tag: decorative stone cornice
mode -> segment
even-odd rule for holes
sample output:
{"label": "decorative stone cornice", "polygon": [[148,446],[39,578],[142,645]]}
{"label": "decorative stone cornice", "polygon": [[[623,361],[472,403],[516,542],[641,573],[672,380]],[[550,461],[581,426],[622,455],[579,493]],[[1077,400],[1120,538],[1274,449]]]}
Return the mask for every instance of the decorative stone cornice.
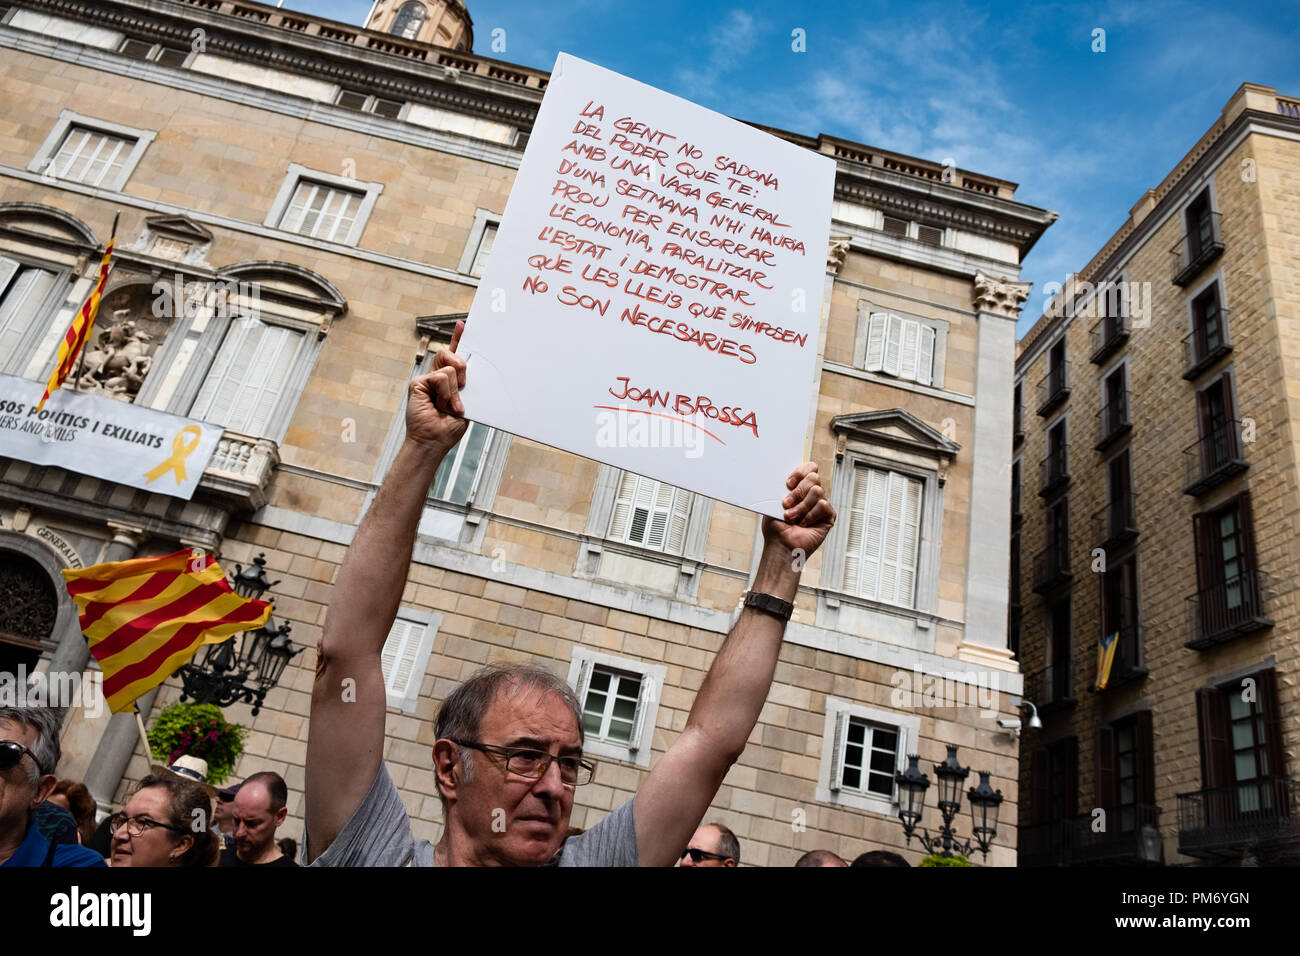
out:
{"label": "decorative stone cornice", "polygon": [[977,312],[984,312],[1016,320],[1019,315],[1021,305],[1029,296],[1031,283],[1014,281],[1006,277],[992,277],[979,273],[974,280],[975,293],[974,298],[974,306]]}

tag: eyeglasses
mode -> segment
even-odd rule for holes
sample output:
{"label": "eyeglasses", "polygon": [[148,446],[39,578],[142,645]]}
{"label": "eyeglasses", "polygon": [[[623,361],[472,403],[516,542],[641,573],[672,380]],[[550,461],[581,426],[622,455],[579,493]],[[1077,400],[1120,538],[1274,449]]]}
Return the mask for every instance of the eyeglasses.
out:
{"label": "eyeglasses", "polygon": [[128,835],[132,837],[138,837],[148,830],[155,828],[160,828],[178,833],[188,833],[186,829],[162,823],[147,817],[129,817],[123,812],[118,812],[109,818],[110,835],[123,826],[126,826]]}
{"label": "eyeglasses", "polygon": [[453,740],[459,746],[505,757],[507,772],[528,778],[541,778],[546,774],[552,761],[557,762],[560,769],[561,783],[571,788],[590,783],[594,774],[595,763],[573,756],[559,756],[529,748],[510,748]]}
{"label": "eyeglasses", "polygon": [[29,755],[37,766],[38,770],[42,769],[33,751],[27,747],[14,741],[0,741],[0,771],[9,770],[20,762],[24,754]]}
{"label": "eyeglasses", "polygon": [[681,855],[681,859],[689,855],[694,863],[699,863],[706,859],[727,860],[732,858],[727,855],[712,853],[696,848],[687,848]]}

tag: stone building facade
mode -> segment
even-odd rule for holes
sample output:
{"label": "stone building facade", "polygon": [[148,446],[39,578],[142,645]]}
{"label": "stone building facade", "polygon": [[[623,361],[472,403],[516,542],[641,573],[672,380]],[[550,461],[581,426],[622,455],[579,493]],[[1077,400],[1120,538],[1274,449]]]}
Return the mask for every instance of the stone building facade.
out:
{"label": "stone building facade", "polygon": [[[1300,538],[1296,415],[1300,408],[1297,238],[1300,232],[1300,103],[1249,82],[1238,89],[1215,122],[1160,185],[1142,195],[1126,223],[1060,293],[1020,345],[1017,367],[1011,642],[1020,644],[1028,700],[1035,703],[1045,727],[1022,738],[1021,863],[1235,863],[1249,845],[1296,819],[1300,710],[1296,543]],[[1098,641],[1119,634],[1108,685],[1096,691]]]}
{"label": "stone building facade", "polygon": [[[470,19],[456,3],[427,9],[423,23],[463,23],[449,38],[392,33],[402,8],[377,3],[369,29],[234,0],[20,0],[1,8],[0,256],[40,294],[5,285],[6,374],[40,380],[52,364],[54,341],[87,291],[114,212],[119,210],[118,255],[99,329],[135,316],[140,331],[156,281],[196,289],[193,309],[148,318],[148,369],[127,390],[104,397],[220,424],[223,443],[189,502],[54,468],[0,458],[0,552],[6,577],[46,596],[47,614],[8,644],[51,668],[89,666],[57,569],[193,547],[213,551],[229,570],[265,553],[277,621],[289,622],[298,653],[256,717],[241,703],[226,714],[251,729],[236,776],[274,768],[290,783],[290,833],[300,832],[304,758],[316,642],[342,557],[399,444],[406,388],[468,308],[548,76],[470,53]],[[1020,261],[1056,215],[1014,200],[1015,183],[829,137],[772,132],[837,160],[833,221],[828,241],[812,453],[842,520],[809,565],[761,721],[709,813],[740,835],[745,863],[787,866],[807,849],[920,851],[904,845],[892,775],[917,751],[928,769],[956,744],[963,762],[991,772],[1006,801],[989,865],[1015,864],[1018,748],[1012,731],[1022,679],[1006,639],[1009,433]],[[475,425],[430,491],[405,592],[385,657],[390,707],[385,755],[420,836],[436,840],[441,818],[429,761],[432,716],[454,684],[486,662],[533,660],[569,677],[583,698],[598,776],[578,794],[573,825],[589,827],[632,792],[678,732],[745,591],[761,542],[757,516]],[[119,803],[148,766],[130,718],[72,713],[65,729],[65,775],[86,778],[103,807]],[[174,679],[140,703],[153,712],[180,696]]]}

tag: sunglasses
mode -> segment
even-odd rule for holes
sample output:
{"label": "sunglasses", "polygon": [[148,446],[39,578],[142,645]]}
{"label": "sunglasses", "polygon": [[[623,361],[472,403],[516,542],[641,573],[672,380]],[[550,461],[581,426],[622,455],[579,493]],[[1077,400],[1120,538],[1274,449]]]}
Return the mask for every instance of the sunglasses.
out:
{"label": "sunglasses", "polygon": [[20,762],[24,754],[31,756],[38,769],[41,770],[40,764],[33,751],[25,746],[14,741],[0,741],[0,771],[10,770]]}
{"label": "sunglasses", "polygon": [[725,855],[712,853],[695,848],[688,848],[682,852],[681,859],[690,856],[693,862],[699,863],[706,859],[726,860],[732,858]]}

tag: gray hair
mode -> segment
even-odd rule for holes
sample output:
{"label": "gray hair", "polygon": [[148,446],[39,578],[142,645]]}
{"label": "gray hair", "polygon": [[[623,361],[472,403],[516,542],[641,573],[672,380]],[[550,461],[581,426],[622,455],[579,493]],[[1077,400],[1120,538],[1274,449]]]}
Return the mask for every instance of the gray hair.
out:
{"label": "gray hair", "polygon": [[0,707],[0,719],[34,728],[38,733],[38,738],[30,749],[40,772],[33,779],[33,783],[39,775],[54,773],[61,756],[59,733],[61,721],[59,713],[48,708],[40,707]]}
{"label": "gray hair", "polygon": [[[536,689],[559,697],[573,715],[581,742],[584,738],[580,703],[570,685],[552,672],[535,665],[512,664],[488,666],[476,672],[453,691],[440,706],[434,727],[436,739],[475,741],[486,713],[499,694],[508,689],[511,695]],[[473,764],[468,748],[459,748],[464,781],[473,779]],[[446,810],[446,801],[439,785],[439,796]]]}
{"label": "gray hair", "polygon": [[711,823],[707,825],[717,830],[719,834],[718,849],[719,853],[734,860],[738,867],[740,863],[740,843],[733,831],[721,823]]}

